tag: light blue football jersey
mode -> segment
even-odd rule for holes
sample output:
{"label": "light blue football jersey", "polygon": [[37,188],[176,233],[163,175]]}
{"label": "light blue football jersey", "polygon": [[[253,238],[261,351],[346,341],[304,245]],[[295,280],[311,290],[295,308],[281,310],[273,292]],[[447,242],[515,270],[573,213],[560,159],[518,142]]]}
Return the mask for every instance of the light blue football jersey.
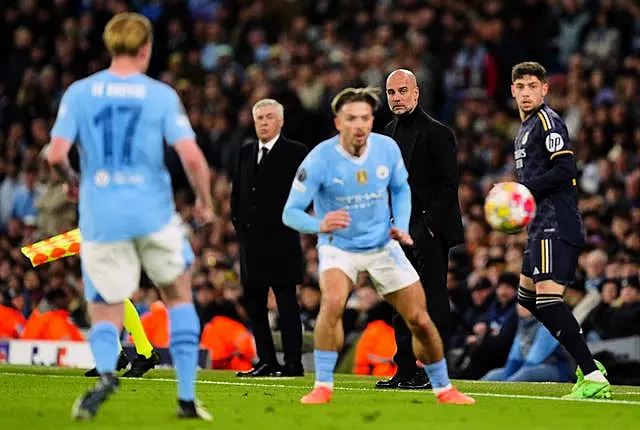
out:
{"label": "light blue football jersey", "polygon": [[122,78],[105,69],[73,84],[64,94],[51,136],[65,138],[79,145],[81,176],[79,203],[79,224],[84,240],[103,242],[120,241],[148,235],[161,229],[168,224],[175,211],[170,176],[164,164],[164,137],[170,146],[184,138],[195,138],[194,133],[177,94],[172,88],[141,73]]}
{"label": "light blue football jersey", "polygon": [[[364,252],[384,247],[390,240],[389,232],[392,225],[391,217],[390,194],[402,196],[401,201],[393,207],[395,226],[407,232],[411,207],[409,186],[407,181],[408,175],[398,145],[389,137],[371,132],[364,154],[359,157],[352,156],[340,145],[338,135],[321,143],[310,152],[302,163],[294,180],[284,212],[283,219],[287,225],[302,231],[315,232],[319,230],[320,221],[327,212],[344,209],[351,215],[350,227],[327,234],[319,234],[318,245],[330,244],[344,250],[355,252]],[[314,205],[315,220],[307,219],[302,212],[308,207],[312,200]]]}

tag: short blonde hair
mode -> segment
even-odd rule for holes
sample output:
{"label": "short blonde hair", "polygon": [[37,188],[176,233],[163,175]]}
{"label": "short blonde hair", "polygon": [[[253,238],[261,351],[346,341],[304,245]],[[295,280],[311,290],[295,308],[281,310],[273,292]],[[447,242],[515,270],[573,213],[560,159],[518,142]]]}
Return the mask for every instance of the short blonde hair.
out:
{"label": "short blonde hair", "polygon": [[127,12],[115,15],[108,23],[105,28],[103,35],[103,39],[107,48],[113,56],[127,55],[128,56],[135,56],[144,45],[152,41],[153,34],[151,22],[147,18],[140,14]]}
{"label": "short blonde hair", "polygon": [[284,111],[284,106],[277,101],[273,99],[265,98],[267,99],[262,99],[255,103],[252,109],[252,115],[255,119],[256,112],[259,108],[267,106],[276,106],[279,118],[283,119]]}
{"label": "short blonde hair", "polygon": [[374,112],[380,105],[380,99],[379,97],[380,89],[376,87],[366,87],[364,88],[347,88],[343,90],[334,97],[331,103],[332,111],[334,115],[337,115],[342,107],[346,104],[357,102],[364,102],[369,104]]}

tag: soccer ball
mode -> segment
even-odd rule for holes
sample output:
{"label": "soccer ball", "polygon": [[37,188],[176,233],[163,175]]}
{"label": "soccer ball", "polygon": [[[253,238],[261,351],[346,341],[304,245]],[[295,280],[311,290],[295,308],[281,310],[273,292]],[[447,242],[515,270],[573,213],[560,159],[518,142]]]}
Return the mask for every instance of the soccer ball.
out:
{"label": "soccer ball", "polygon": [[510,234],[519,232],[527,226],[535,216],[536,212],[536,204],[532,194],[524,185],[516,182],[503,182],[495,185],[488,194],[486,198],[484,207],[485,217],[488,223],[495,229],[502,232]]}

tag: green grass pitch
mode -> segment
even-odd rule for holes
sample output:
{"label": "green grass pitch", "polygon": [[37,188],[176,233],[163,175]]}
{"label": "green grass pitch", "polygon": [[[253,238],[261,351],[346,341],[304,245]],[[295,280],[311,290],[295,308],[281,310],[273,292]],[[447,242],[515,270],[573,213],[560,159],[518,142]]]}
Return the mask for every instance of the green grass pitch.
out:
{"label": "green grass pitch", "polygon": [[558,398],[570,390],[570,384],[494,383],[459,381],[455,385],[476,398],[478,404],[470,406],[438,405],[431,391],[384,391],[372,389],[375,378],[349,375],[337,375],[333,403],[316,407],[299,405],[299,400],[313,384],[313,376],[308,374],[305,378],[237,379],[232,372],[201,371],[197,387],[197,395],[214,416],[214,422],[180,421],[175,417],[175,387],[173,370],[154,370],[139,380],[121,379],[120,391],[105,404],[94,421],[78,423],[70,420],[70,410],[74,399],[92,385],[92,379],[82,377],[82,370],[41,367],[6,366],[0,366],[0,430],[57,429],[177,430],[181,429],[304,430],[318,429],[335,430],[385,429],[396,430],[428,429],[433,430],[463,429],[467,430],[504,429],[524,430],[533,429],[578,429],[582,430],[610,428],[623,430],[637,428],[640,417],[640,387],[614,386],[614,399],[610,401],[566,401]]}

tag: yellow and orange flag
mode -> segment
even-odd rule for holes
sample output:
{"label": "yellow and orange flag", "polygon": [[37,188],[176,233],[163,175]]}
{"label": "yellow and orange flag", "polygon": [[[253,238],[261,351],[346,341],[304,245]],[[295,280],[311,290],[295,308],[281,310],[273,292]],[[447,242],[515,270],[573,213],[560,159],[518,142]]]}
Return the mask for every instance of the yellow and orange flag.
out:
{"label": "yellow and orange flag", "polygon": [[81,237],[80,230],[76,228],[67,232],[52,237],[21,248],[21,252],[29,259],[34,267],[39,265],[57,260],[64,257],[76,255],[80,252]]}

